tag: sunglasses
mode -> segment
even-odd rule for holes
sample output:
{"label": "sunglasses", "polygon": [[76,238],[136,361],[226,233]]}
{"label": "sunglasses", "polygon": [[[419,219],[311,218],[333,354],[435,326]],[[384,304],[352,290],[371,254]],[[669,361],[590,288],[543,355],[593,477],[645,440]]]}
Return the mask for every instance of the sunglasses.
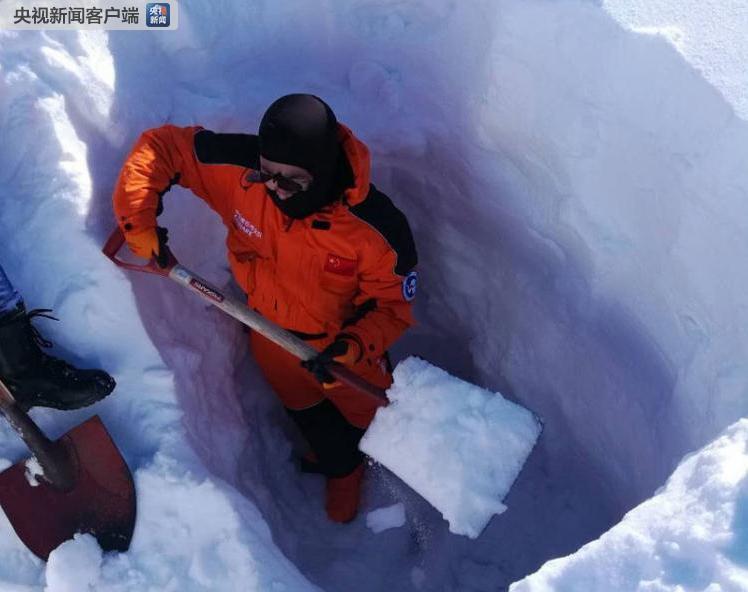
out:
{"label": "sunglasses", "polygon": [[270,181],[275,181],[278,188],[288,192],[298,192],[305,191],[308,186],[308,183],[303,184],[284,176],[279,173],[273,174],[260,170],[253,170],[247,175],[247,179],[252,182],[266,183]]}

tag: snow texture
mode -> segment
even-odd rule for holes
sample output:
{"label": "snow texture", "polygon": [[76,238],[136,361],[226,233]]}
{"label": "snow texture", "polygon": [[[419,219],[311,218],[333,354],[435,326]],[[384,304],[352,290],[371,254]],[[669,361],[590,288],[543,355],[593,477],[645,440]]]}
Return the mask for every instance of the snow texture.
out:
{"label": "snow texture", "polygon": [[43,469],[37,458],[32,455],[25,463],[25,477],[29,485],[36,488],[39,484],[37,477],[43,477],[44,475]]}
{"label": "snow texture", "polygon": [[361,450],[388,468],[437,508],[448,522],[451,532],[477,538],[493,515],[502,513],[507,509],[501,501],[507,494],[536,442],[541,430],[540,424],[530,411],[506,400],[502,396],[456,378],[423,360],[412,357],[399,363],[394,372],[394,383],[387,393],[391,404],[380,409],[360,444]]}
{"label": "snow texture", "polygon": [[[119,382],[115,394],[92,409],[68,413],[36,409],[31,415],[54,437],[98,412],[135,474],[141,508],[131,552],[102,557],[97,589],[111,591],[216,590],[436,591],[495,592],[599,537],[662,485],[686,453],[700,449],[748,412],[748,210],[745,42],[748,19],[745,1],[441,0],[185,1],[180,4],[180,30],[172,32],[0,32],[0,261],[31,307],[52,307],[62,322],[37,321],[59,355],[81,366],[107,368]],[[98,251],[112,227],[111,190],[123,160],[140,131],[166,122],[230,132],[256,131],[262,111],[281,94],[306,91],[322,95],[373,151],[373,181],[408,214],[419,251],[418,325],[392,349],[395,361],[412,354],[532,409],[544,422],[544,433],[506,499],[507,511],[492,520],[476,540],[452,534],[438,512],[382,467],[368,471],[361,517],[345,527],[327,522],[322,505],[324,482],[316,475],[299,475],[290,458],[304,446],[248,354],[246,337],[233,321],[160,279],[120,273]],[[175,187],[166,197],[163,218],[176,254],[213,283],[231,290],[221,222],[188,192]],[[27,551],[0,513],[0,590],[42,592],[45,566]],[[364,522],[367,510],[396,503],[406,507],[406,525],[374,535]],[[3,423],[0,428],[1,467],[29,456],[16,434]],[[723,551],[709,582],[725,582],[746,558]],[[748,521],[738,501],[729,537],[740,550]],[[678,561],[662,563],[674,582],[687,567]]]}
{"label": "snow texture", "polygon": [[401,502],[387,507],[379,508],[368,513],[366,517],[366,522],[367,526],[376,534],[389,529],[402,527],[406,521],[405,507]]}
{"label": "snow texture", "polygon": [[[104,367],[118,380],[115,394],[93,407],[68,413],[39,409],[31,415],[49,437],[56,438],[95,413],[100,415],[135,476],[139,512],[130,552],[104,555],[93,589],[117,592],[152,590],[316,590],[274,544],[267,525],[253,503],[208,470],[190,447],[174,373],[165,363],[141,318],[133,286],[99,251],[113,225],[109,194],[123,154],[112,146],[124,147],[123,116],[114,114],[116,37],[100,33],[60,32],[54,33],[0,31],[0,152],[0,261],[30,307],[51,307],[62,322],[34,321],[42,334],[57,346],[50,352],[82,367]],[[0,589],[41,592],[45,585],[45,567],[18,539],[4,514],[0,514]],[[61,550],[47,567],[46,578],[49,589],[82,586],[95,582],[90,544],[77,540]],[[30,455],[12,428],[3,421],[0,425],[1,456],[15,462]],[[196,356],[175,344],[185,364]],[[220,413],[202,420],[219,426]],[[122,59],[128,63],[133,51],[122,49]]]}
{"label": "snow texture", "polygon": [[744,419],[729,428],[717,440],[683,461],[662,489],[654,497],[627,514],[620,523],[599,539],[585,546],[572,556],[551,561],[535,574],[510,587],[510,592],[568,592],[605,590],[611,592],[637,591],[646,592],[678,592],[686,590],[700,590],[712,592],[748,590],[748,436],[748,420]]}
{"label": "snow texture", "polygon": [[748,70],[745,66],[748,61],[748,38],[744,24],[748,21],[748,4],[741,1],[705,0],[601,0],[602,4],[620,23],[638,33],[659,36],[673,45],[726,99],[743,119],[748,118],[748,94],[744,91],[748,86]]}
{"label": "snow texture", "polygon": [[102,556],[102,552],[95,538],[88,534],[76,534],[73,540],[65,542],[50,554],[45,573],[46,579],[45,592],[88,592],[95,589],[99,579]]}

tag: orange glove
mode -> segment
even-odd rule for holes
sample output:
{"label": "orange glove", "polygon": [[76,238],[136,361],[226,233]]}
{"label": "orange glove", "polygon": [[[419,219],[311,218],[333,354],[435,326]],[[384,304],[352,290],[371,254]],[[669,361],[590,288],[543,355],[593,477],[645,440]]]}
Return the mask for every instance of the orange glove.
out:
{"label": "orange glove", "polygon": [[142,230],[126,232],[125,237],[127,245],[131,252],[139,257],[150,260],[156,255],[158,255],[160,249],[159,240],[155,227]]}
{"label": "orange glove", "polygon": [[168,240],[168,233],[167,229],[160,227],[153,227],[137,231],[131,231],[125,232],[125,237],[128,247],[132,253],[142,258],[149,260],[154,258],[160,267],[166,267],[168,257],[165,247]]}

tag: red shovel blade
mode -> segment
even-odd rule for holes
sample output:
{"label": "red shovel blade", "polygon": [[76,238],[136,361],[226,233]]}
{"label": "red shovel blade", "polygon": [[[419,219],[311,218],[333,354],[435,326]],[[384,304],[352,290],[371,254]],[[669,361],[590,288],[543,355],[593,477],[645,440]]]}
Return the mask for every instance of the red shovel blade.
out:
{"label": "red shovel blade", "polygon": [[54,488],[38,477],[38,486],[31,486],[26,477],[25,460],[0,473],[0,504],[20,539],[38,557],[46,561],[50,553],[62,543],[73,538],[75,533],[88,533],[95,536],[103,550],[126,551],[129,547],[135,525],[136,503],[134,484],[128,467],[98,416],[94,416],[61,437],[57,444],[64,446],[75,466],[75,484],[69,491],[64,492]]}

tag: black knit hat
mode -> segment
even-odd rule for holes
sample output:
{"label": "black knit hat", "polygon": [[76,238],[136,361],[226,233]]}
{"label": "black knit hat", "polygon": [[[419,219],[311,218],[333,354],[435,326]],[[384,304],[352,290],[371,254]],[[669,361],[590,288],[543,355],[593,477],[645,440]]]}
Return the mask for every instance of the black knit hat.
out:
{"label": "black knit hat", "polygon": [[265,158],[275,162],[298,166],[307,170],[317,179],[324,179],[330,176],[338,155],[337,120],[331,108],[318,97],[308,94],[290,94],[277,99],[266,111],[260,124],[259,131],[260,154]]}

